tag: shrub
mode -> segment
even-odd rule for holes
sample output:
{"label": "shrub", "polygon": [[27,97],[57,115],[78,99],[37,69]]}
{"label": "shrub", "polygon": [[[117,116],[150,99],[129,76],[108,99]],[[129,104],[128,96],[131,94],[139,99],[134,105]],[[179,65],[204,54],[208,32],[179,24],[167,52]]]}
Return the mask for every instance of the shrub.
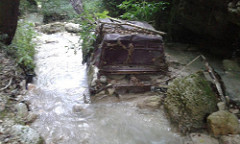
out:
{"label": "shrub", "polygon": [[79,19],[78,23],[80,23],[82,27],[82,30],[80,34],[81,36],[82,42],[81,44],[83,56],[83,63],[87,62],[87,59],[90,53],[93,51],[94,47],[94,43],[96,39],[95,31],[96,25],[95,21],[99,18],[104,18],[108,17],[108,11],[104,11],[103,5],[101,0],[87,0],[83,1],[83,8],[84,10],[82,14],[78,16],[81,18]]}
{"label": "shrub", "polygon": [[169,3],[165,1],[157,1],[143,0],[137,1],[139,0],[126,0],[124,1],[117,7],[123,10],[125,10],[125,14],[124,12],[120,17],[124,19],[137,20],[150,22],[155,23],[154,20],[156,20],[157,15],[162,11],[166,9],[166,8]]}
{"label": "shrub", "polygon": [[20,4],[19,9],[20,14],[22,15],[28,12],[36,12],[37,10],[37,2],[34,0],[20,0]]}
{"label": "shrub", "polygon": [[118,5],[119,5],[125,0],[116,0],[118,1],[114,0],[101,0],[102,4],[102,8],[103,7],[109,11],[109,15],[113,17],[117,17],[123,14],[125,10],[118,7]]}
{"label": "shrub", "polygon": [[16,31],[12,44],[6,48],[7,53],[13,55],[11,56],[15,57],[18,64],[25,72],[32,72],[35,66],[33,59],[35,53],[35,49],[36,43],[32,41],[34,40],[32,39],[36,37],[36,34],[33,27],[33,24],[25,22],[26,21],[20,20],[18,23],[17,31]]}
{"label": "shrub", "polygon": [[73,8],[69,0],[38,0],[38,2],[40,2],[42,6],[42,9],[41,7],[40,11],[44,16],[44,22],[48,23],[49,22],[59,20],[66,20],[74,18],[76,15],[76,13]]}

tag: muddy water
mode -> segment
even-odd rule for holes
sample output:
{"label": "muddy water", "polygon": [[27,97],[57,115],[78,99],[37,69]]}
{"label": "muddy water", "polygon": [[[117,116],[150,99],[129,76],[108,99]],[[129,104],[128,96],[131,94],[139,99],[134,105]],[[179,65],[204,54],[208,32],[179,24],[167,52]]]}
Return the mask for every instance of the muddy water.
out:
{"label": "muddy water", "polygon": [[[80,50],[75,55],[75,50],[70,48],[78,46],[79,37],[66,32],[62,32],[51,35],[40,34],[38,37],[38,44],[37,53],[35,59],[37,65],[36,70],[37,78],[33,81],[36,87],[29,92],[28,99],[30,102],[30,109],[39,115],[38,119],[34,122],[31,126],[37,130],[45,140],[47,144],[181,144],[183,140],[180,136],[172,131],[169,124],[161,110],[157,111],[143,110],[136,108],[135,104],[131,102],[107,103],[96,104],[86,103],[88,100],[88,91],[86,71],[86,67],[81,63],[82,59]],[[74,105],[78,105],[78,112],[73,111]]]}

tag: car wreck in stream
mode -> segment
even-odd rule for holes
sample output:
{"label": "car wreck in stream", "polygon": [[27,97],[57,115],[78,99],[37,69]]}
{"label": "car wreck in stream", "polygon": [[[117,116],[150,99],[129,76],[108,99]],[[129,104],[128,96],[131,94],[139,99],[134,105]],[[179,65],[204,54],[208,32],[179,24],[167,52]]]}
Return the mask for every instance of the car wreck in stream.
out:
{"label": "car wreck in stream", "polygon": [[[168,66],[166,62],[165,57],[162,36],[159,34],[164,34],[163,32],[159,32],[155,30],[151,25],[144,22],[132,21],[126,21],[111,19],[100,19],[97,23],[96,33],[97,37],[94,50],[88,62],[88,74],[89,78],[88,82],[90,89],[90,94],[96,94],[105,91],[109,94],[118,93],[116,94],[132,93],[136,93],[147,92],[161,84],[161,80],[167,76],[168,70]],[[110,88],[113,90],[106,90]]]}

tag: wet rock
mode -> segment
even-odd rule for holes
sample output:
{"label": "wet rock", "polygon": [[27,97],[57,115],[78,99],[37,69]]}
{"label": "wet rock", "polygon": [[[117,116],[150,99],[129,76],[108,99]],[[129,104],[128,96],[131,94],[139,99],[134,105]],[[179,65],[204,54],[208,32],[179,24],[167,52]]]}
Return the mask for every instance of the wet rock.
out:
{"label": "wet rock", "polygon": [[162,102],[162,98],[159,96],[151,96],[147,97],[142,100],[138,101],[137,106],[138,107],[142,109],[148,108],[153,109],[157,109],[161,106]]}
{"label": "wet rock", "polygon": [[204,122],[206,118],[206,116],[212,113],[213,112],[217,111],[217,99],[214,92],[212,90],[210,84],[206,79],[203,74],[203,72],[198,72],[196,73],[183,78],[178,78],[173,81],[169,86],[168,90],[167,91],[167,96],[164,103],[165,111],[166,109],[167,114],[172,122],[178,126],[179,130],[183,132],[190,131],[193,129],[197,129],[205,127],[206,123]]}
{"label": "wet rock", "polygon": [[239,125],[238,118],[233,114],[229,112],[224,110],[220,110],[220,111],[215,112],[208,116],[207,121],[209,128],[209,129],[215,136],[220,135],[234,134],[238,134],[239,132]]}
{"label": "wet rock", "polygon": [[98,68],[96,66],[90,65],[88,69],[88,83],[90,86],[91,87],[92,87],[96,86],[97,78]]}
{"label": "wet rock", "polygon": [[84,106],[79,104],[77,104],[73,106],[72,111],[75,112],[81,112],[85,110]]}
{"label": "wet rock", "polygon": [[69,23],[65,25],[65,30],[70,33],[77,33],[81,32],[81,29],[79,24]]}
{"label": "wet rock", "polygon": [[115,92],[115,88],[108,88],[107,90],[109,95],[113,95]]}
{"label": "wet rock", "polygon": [[234,114],[238,114],[239,113],[239,109],[229,109],[230,112]]}
{"label": "wet rock", "polygon": [[26,80],[22,80],[20,84],[21,88],[21,89],[25,90],[26,88]]}
{"label": "wet rock", "polygon": [[37,88],[36,87],[34,84],[30,83],[28,83],[27,87],[28,91],[31,91]]}
{"label": "wet rock", "polygon": [[97,94],[98,95],[105,95],[107,93],[104,91],[102,91]]}
{"label": "wet rock", "polygon": [[240,72],[240,67],[237,62],[232,60],[226,60],[228,59],[224,60],[223,61],[223,65],[225,70],[228,71],[236,71]]}
{"label": "wet rock", "polygon": [[61,22],[54,22],[56,23],[52,23],[44,25],[43,24],[40,28],[40,31],[44,33],[51,34],[63,31],[64,29],[65,24]]}
{"label": "wet rock", "polygon": [[4,111],[5,110],[8,99],[8,96],[2,95],[0,93],[0,112]]}
{"label": "wet rock", "polygon": [[35,121],[38,117],[38,115],[32,112],[30,112],[26,118],[26,122],[29,123],[31,123]]}
{"label": "wet rock", "polygon": [[20,117],[26,117],[28,114],[28,109],[26,105],[27,104],[22,103],[18,103],[15,107],[17,111],[17,115]]}
{"label": "wet rock", "polygon": [[218,140],[208,135],[200,133],[191,133],[190,136],[193,142],[193,144],[219,144]]}
{"label": "wet rock", "polygon": [[107,83],[107,77],[103,75],[99,77],[101,78],[99,79],[101,83],[105,83],[103,84]]}
{"label": "wet rock", "polygon": [[4,111],[5,109],[5,103],[1,102],[0,103],[0,112]]}
{"label": "wet rock", "polygon": [[6,102],[2,97],[4,96],[0,95],[0,112],[4,111],[5,109]]}
{"label": "wet rock", "polygon": [[218,109],[221,110],[226,110],[226,104],[223,102],[219,102],[218,104],[217,102]]}
{"label": "wet rock", "polygon": [[13,134],[15,137],[19,137],[19,141],[22,143],[27,144],[42,144],[43,142],[43,141],[39,134],[33,129],[28,126],[18,125],[14,125],[11,129],[12,136]]}
{"label": "wet rock", "polygon": [[25,98],[21,95],[17,95],[19,96],[16,96],[16,100],[19,101],[23,101],[24,99]]}
{"label": "wet rock", "polygon": [[226,136],[221,136],[220,139],[220,144],[240,144],[240,135],[230,135]]}

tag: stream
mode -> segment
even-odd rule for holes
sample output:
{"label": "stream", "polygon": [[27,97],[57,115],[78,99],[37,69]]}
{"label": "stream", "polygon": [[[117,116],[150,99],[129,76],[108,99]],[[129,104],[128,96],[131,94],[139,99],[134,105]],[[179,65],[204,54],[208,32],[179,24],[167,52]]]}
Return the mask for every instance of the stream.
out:
{"label": "stream", "polygon": [[[48,35],[40,33],[37,40],[38,44],[35,57],[36,67],[35,71],[37,75],[34,81],[34,85],[29,92],[27,98],[30,103],[30,110],[39,115],[38,119],[30,126],[36,129],[41,135],[47,144],[179,144],[183,143],[183,137],[173,131],[162,110],[153,111],[149,110],[142,110],[137,108],[135,103],[131,102],[118,102],[113,103],[109,102],[103,103],[91,103],[89,100],[86,66],[82,64],[82,54],[80,50],[76,52],[73,48],[79,45],[79,36],[65,32],[60,32],[54,34]],[[77,106],[79,110],[74,110],[72,109]]]}

